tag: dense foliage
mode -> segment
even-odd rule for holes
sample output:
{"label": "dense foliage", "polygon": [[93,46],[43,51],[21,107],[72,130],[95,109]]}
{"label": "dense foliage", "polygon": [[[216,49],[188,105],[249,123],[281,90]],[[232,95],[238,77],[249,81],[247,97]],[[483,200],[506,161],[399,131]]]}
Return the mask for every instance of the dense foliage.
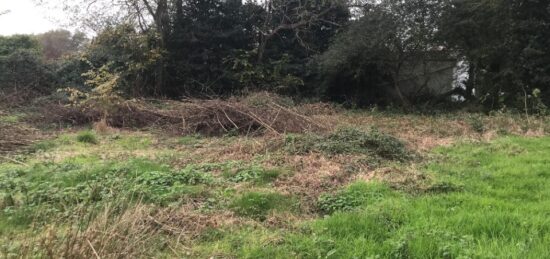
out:
{"label": "dense foliage", "polygon": [[18,35],[6,37],[0,36],[0,92],[5,92],[17,91],[27,94],[30,92],[37,92],[43,94],[48,94],[55,90],[62,85],[73,84],[81,85],[84,81],[80,75],[89,68],[81,62],[80,58],[75,54],[85,46],[86,38],[82,33],[77,33],[73,34],[67,31],[60,30],[58,31],[53,31],[38,35]]}
{"label": "dense foliage", "polygon": [[[405,106],[446,101],[466,100],[471,103],[480,103],[491,109],[511,107],[524,111],[544,112],[550,100],[550,54],[547,48],[550,42],[550,2],[542,0],[481,0],[413,0],[409,1],[387,0],[380,1],[318,0],[223,1],[219,0],[124,0],[66,1],[66,10],[72,10],[75,21],[97,34],[89,44],[82,33],[71,34],[65,31],[54,31],[43,35],[5,37],[0,39],[0,87],[27,86],[42,89],[68,87],[89,89],[80,75],[90,70],[104,68],[119,78],[116,88],[129,96],[150,96],[176,98],[186,96],[201,97],[224,96],[262,90],[272,91],[297,97],[313,97],[357,105],[394,104]],[[433,86],[433,78],[442,71],[447,78]],[[464,64],[464,73],[456,74],[457,63]]]}
{"label": "dense foliage", "polygon": [[441,35],[447,45],[457,51],[470,65],[470,80],[467,85],[467,90],[464,96],[468,98],[476,98],[488,106],[495,108],[505,105],[517,106],[531,105],[535,108],[540,108],[539,98],[548,104],[550,89],[550,53],[547,47],[550,42],[550,2],[542,0],[524,1],[520,0],[508,1],[490,1],[454,0],[452,5],[447,6],[447,10],[442,18]]}

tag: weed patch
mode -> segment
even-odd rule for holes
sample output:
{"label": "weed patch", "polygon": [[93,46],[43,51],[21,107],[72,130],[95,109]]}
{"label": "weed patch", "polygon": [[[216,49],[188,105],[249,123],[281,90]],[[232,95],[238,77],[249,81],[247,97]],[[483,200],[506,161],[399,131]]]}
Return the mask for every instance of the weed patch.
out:
{"label": "weed patch", "polygon": [[235,199],[230,206],[233,211],[238,215],[253,218],[259,220],[265,220],[269,212],[274,211],[290,211],[294,209],[296,205],[293,199],[283,195],[276,193],[248,192]]}
{"label": "weed patch", "polygon": [[30,152],[34,152],[47,151],[52,149],[56,147],[57,145],[57,143],[55,141],[51,140],[44,140],[46,141],[41,141],[32,145],[31,146],[29,149]]}
{"label": "weed patch", "polygon": [[364,154],[376,156],[385,159],[399,161],[404,161],[412,158],[412,153],[408,150],[403,142],[396,138],[387,134],[382,133],[374,129],[369,132],[365,132],[352,128],[341,129],[336,132],[326,137],[314,135],[289,135],[286,139],[286,150],[293,154],[306,154],[310,152],[321,152],[329,155],[348,154]]}
{"label": "weed patch", "polygon": [[188,194],[195,194],[205,191],[201,188],[192,187],[190,186],[203,185],[207,185],[213,183],[214,179],[210,174],[199,170],[191,166],[190,166],[178,171],[159,171],[145,172],[139,175],[135,179],[135,184],[131,186],[132,192],[146,201],[164,204],[175,201]]}
{"label": "weed patch", "polygon": [[[164,205],[181,200],[187,196],[203,196],[208,194],[206,186],[214,183],[214,179],[211,174],[190,166],[178,171],[173,171],[166,167],[146,160],[131,160],[126,163],[106,162],[99,162],[93,159],[87,160],[72,159],[60,164],[46,163],[38,164],[30,168],[17,167],[0,170],[0,197],[2,202],[0,207],[4,209],[3,215],[8,219],[14,217],[24,211],[38,222],[42,222],[55,215],[60,216],[69,216],[76,210],[82,208],[94,209],[97,205],[117,199],[125,199],[126,204],[139,201]],[[17,224],[17,220],[9,220],[8,224]]]}
{"label": "weed patch", "polygon": [[8,115],[2,116],[0,113],[0,123],[14,124],[19,122],[20,121],[20,117],[16,115]]}
{"label": "weed patch", "polygon": [[230,181],[238,183],[241,182],[252,182],[258,184],[267,184],[273,182],[283,173],[279,170],[275,169],[266,169],[260,166],[252,166],[238,169],[235,173],[226,173]]}

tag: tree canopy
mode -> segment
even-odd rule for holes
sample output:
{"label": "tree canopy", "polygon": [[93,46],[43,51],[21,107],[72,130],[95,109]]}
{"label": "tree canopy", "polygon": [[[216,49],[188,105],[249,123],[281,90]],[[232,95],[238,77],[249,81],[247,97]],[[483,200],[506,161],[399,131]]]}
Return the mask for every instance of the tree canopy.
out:
{"label": "tree canopy", "polygon": [[[57,31],[39,36],[40,50],[45,60],[58,59],[68,53],[80,53],[69,62],[79,75],[89,69],[105,68],[120,76],[120,87],[127,96],[160,96],[169,98],[223,96],[259,90],[273,91],[298,97],[311,97],[363,105],[380,104],[395,104],[407,106],[428,102],[465,100],[469,103],[478,103],[490,108],[516,107],[522,109],[537,109],[550,101],[550,4],[543,0],[413,0],[409,1],[391,0],[370,1],[332,0],[269,0],[265,1],[211,0],[80,0],[63,2],[63,6],[84,31],[94,31],[96,36],[88,45],[82,34]],[[466,65],[467,75],[454,78],[467,78],[466,82],[452,82],[453,87],[448,91],[435,91],[429,82],[435,73],[452,71],[459,62]],[[0,48],[0,54],[13,52],[8,45]],[[70,80],[84,88],[83,80]],[[452,86],[447,81],[442,89]],[[37,1],[47,5],[49,1]]]}

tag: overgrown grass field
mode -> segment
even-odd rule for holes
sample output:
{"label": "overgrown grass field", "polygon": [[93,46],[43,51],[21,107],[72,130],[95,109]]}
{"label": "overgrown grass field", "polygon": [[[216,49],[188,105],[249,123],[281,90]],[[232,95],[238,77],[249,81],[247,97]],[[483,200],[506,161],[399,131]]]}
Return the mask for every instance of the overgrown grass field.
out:
{"label": "overgrown grass field", "polygon": [[[387,185],[377,182],[356,182],[346,187],[335,195],[324,199],[322,204],[334,212],[330,216],[303,224],[298,231],[277,231],[249,230],[240,231],[241,240],[237,241],[235,236],[231,234],[207,246],[211,249],[228,246],[233,242],[243,242],[243,246],[235,249],[239,257],[266,258],[287,258],[291,257],[310,258],[531,258],[546,258],[550,256],[550,205],[549,201],[550,195],[550,138],[534,139],[511,137],[499,139],[489,144],[463,144],[448,148],[441,148],[434,151],[440,158],[426,166],[426,170],[436,179],[436,183],[424,194],[412,195],[390,189]],[[268,243],[270,238],[280,242]]]}
{"label": "overgrown grass field", "polygon": [[[318,116],[318,121],[333,122],[334,129],[322,134],[312,133],[249,137],[231,134],[215,137],[197,135],[175,136],[152,131],[111,130],[103,133],[86,129],[65,129],[34,144],[24,152],[9,154],[0,164],[0,255],[9,258],[43,257],[48,258],[318,258],[548,258],[550,254],[550,139],[546,135],[550,124],[545,117],[531,122],[530,127],[517,126],[523,122],[507,117],[454,117],[381,114],[372,112],[352,113]],[[20,122],[7,118],[10,124]]]}

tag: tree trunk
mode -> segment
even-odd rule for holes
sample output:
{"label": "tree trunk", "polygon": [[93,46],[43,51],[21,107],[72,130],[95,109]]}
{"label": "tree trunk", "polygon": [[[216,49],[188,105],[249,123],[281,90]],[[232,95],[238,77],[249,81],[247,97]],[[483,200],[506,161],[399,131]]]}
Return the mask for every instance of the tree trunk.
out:
{"label": "tree trunk", "polygon": [[394,72],[394,85],[393,83],[394,89],[400,100],[403,107],[408,107],[410,106],[410,102],[409,101],[403,94],[401,90],[400,82],[400,78],[401,64],[400,65],[399,64]]}
{"label": "tree trunk", "polygon": [[[159,46],[162,50],[166,50],[168,37],[169,37],[170,25],[170,20],[168,10],[168,5],[167,0],[158,1],[157,9],[155,15],[155,22],[159,35]],[[157,64],[156,71],[156,75],[157,77],[155,81],[156,86],[155,87],[157,93],[154,94],[165,93],[166,74],[165,65],[163,59]]]}

